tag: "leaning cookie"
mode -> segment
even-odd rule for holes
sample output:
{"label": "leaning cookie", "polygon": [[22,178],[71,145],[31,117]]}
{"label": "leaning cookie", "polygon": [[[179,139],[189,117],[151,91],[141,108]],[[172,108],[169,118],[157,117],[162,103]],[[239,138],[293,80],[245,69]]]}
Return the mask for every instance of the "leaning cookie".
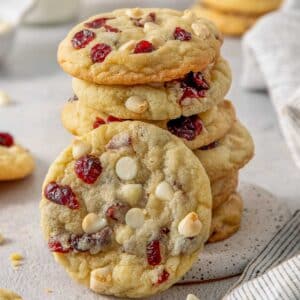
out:
{"label": "leaning cookie", "polygon": [[227,201],[220,206],[215,210],[213,212],[211,231],[210,239],[207,241],[211,243],[221,241],[228,238],[238,231],[240,227],[242,217],[243,207],[243,203],[241,198],[239,194],[235,193],[230,195]]}
{"label": "leaning cookie", "polygon": [[166,131],[146,123],[132,121],[130,122],[119,122],[103,125],[77,140],[60,155],[50,168],[44,183],[42,200],[40,205],[42,226],[45,238],[57,261],[64,267],[71,277],[98,293],[132,298],[143,297],[165,290],[177,281],[191,268],[209,235],[211,216],[211,194],[209,180],[201,164],[189,149],[179,140]]}
{"label": "leaning cookie", "polygon": [[194,152],[203,165],[211,181],[213,182],[233,172],[237,171],[247,164],[254,155],[254,144],[251,136],[247,129],[237,120],[230,131],[221,139],[209,145],[203,147],[195,151]]}
{"label": "leaning cookie", "polygon": [[28,150],[25,149],[21,146],[15,143],[14,138],[10,134],[6,133],[0,132],[0,181],[4,181],[20,179],[26,177],[32,173],[35,165],[32,157]]}
{"label": "leaning cookie", "polygon": [[189,11],[183,12],[167,9],[122,9],[94,16],[73,28],[66,38],[61,42],[58,52],[58,62],[65,71],[74,77],[94,83],[111,85],[115,84],[126,85],[131,85],[155,82],[164,82],[183,77],[190,71],[198,72],[205,69],[209,64],[214,63],[219,55],[222,39],[217,29],[210,21],[198,18]]}
{"label": "leaning cookie", "polygon": [[181,116],[188,116],[200,113],[212,108],[223,100],[229,89],[231,84],[231,71],[229,65],[223,58],[219,58],[215,64],[209,67],[204,72],[190,72],[180,79],[174,80],[170,82],[131,86],[111,85],[98,85],[74,78],[73,81],[73,88],[74,92],[85,105],[113,116],[123,119],[152,120],[160,120],[175,119]]}
{"label": "leaning cookie", "polygon": [[6,289],[0,288],[0,300],[22,300],[22,298],[18,295],[15,293],[11,291]]}

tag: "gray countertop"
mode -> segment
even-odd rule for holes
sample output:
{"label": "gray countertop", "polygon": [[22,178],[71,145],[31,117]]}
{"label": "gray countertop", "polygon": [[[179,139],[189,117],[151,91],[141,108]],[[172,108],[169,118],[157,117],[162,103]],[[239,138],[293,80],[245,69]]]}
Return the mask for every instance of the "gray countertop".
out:
{"label": "gray countertop", "polygon": [[[39,218],[38,205],[41,185],[49,165],[63,148],[69,144],[71,137],[62,126],[60,120],[60,109],[72,93],[70,77],[62,72],[56,62],[56,51],[58,43],[72,25],[49,27],[24,27],[19,30],[15,46],[7,62],[0,67],[0,89],[4,90],[13,98],[13,103],[9,107],[0,108],[0,131],[7,131],[12,133],[20,143],[29,148],[33,153],[38,164],[34,175],[22,181],[7,183],[0,183],[0,214],[5,214],[6,207],[20,204],[25,201],[36,202],[36,215],[32,216],[33,220]],[[300,190],[299,186],[300,178],[300,172],[295,166],[279,129],[275,113],[267,94],[261,93],[247,92],[240,87],[239,81],[242,70],[242,60],[241,45],[239,39],[226,39],[223,48],[223,56],[230,61],[233,71],[234,80],[228,98],[234,102],[239,117],[251,131],[256,145],[256,155],[252,162],[241,172],[241,180],[254,183],[265,188],[274,194],[292,210],[299,208]],[[230,280],[206,285],[201,294],[206,299],[217,299],[234,280]]]}

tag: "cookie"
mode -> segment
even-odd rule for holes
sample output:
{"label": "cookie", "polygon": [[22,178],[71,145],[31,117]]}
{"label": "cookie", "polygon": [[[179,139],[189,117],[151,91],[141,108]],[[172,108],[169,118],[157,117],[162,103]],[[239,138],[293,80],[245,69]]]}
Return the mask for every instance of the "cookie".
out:
{"label": "cookie", "polygon": [[213,202],[213,210],[217,209],[217,208],[225,202],[226,202],[229,196],[236,191],[238,184],[238,172],[234,172],[230,174],[229,174],[225,177],[219,179],[213,182],[211,182],[211,186]]}
{"label": "cookie", "polygon": [[58,50],[58,62],[65,71],[74,77],[87,81],[99,84],[112,85],[131,85],[155,82],[164,82],[184,77],[190,71],[198,72],[204,70],[209,64],[214,63],[219,55],[222,39],[217,29],[210,21],[198,18],[189,11],[183,12],[167,9],[145,9],[135,8],[133,9],[122,9],[94,16],[73,28],[67,36],[61,43]]}
{"label": "cookie", "polygon": [[215,210],[213,212],[211,231],[210,237],[208,241],[210,243],[221,241],[226,239],[233,235],[240,227],[242,217],[243,207],[243,203],[241,198],[239,194],[235,193],[230,195],[227,201],[220,206]]}
{"label": "cookie", "polygon": [[213,182],[233,172],[237,171],[247,164],[254,154],[254,144],[251,136],[247,129],[237,120],[230,131],[221,139],[209,145],[195,151],[194,152],[201,162],[205,169],[211,181]]}
{"label": "cookie", "polygon": [[113,116],[123,119],[152,120],[161,120],[174,119],[183,116],[189,116],[203,112],[211,108],[223,100],[229,89],[231,84],[231,71],[229,65],[223,58],[219,58],[215,65],[209,67],[203,72],[189,73],[181,79],[175,80],[169,82],[144,85],[126,86],[122,86],[118,85],[114,86],[97,85],[78,79],[73,79],[73,88],[74,92],[85,105]]}
{"label": "cookie", "polygon": [[[166,121],[156,121],[150,122],[155,125],[170,131],[170,132],[178,137],[191,149],[196,149],[204,145],[210,144],[211,142],[224,136],[231,128],[235,121],[235,111],[231,102],[225,100],[218,105],[206,112],[188,117],[181,117],[177,119]],[[80,100],[69,102],[64,106],[62,113],[62,122],[65,128],[75,135],[82,135],[106,123],[114,122],[122,120],[87,107]]]}
{"label": "cookie", "polygon": [[22,298],[20,296],[13,292],[6,289],[0,288],[0,300],[22,300]]}
{"label": "cookie", "polygon": [[214,22],[218,28],[223,34],[233,36],[240,36],[253,26],[258,19],[260,17],[258,16],[245,15],[219,11],[213,8],[207,7],[201,5],[197,5],[193,7],[193,11],[197,16],[201,17],[206,18]]}
{"label": "cookie", "polygon": [[147,123],[133,121],[129,122],[116,122],[101,126],[77,140],[58,157],[49,170],[43,186],[43,194],[40,206],[42,228],[50,249],[54,254],[56,260],[64,267],[71,277],[98,293],[132,298],[143,297],[165,290],[182,277],[192,266],[209,235],[211,216],[211,196],[210,183],[205,171],[199,161],[183,143],[166,131]]}
{"label": "cookie", "polygon": [[34,166],[34,161],[29,151],[25,149],[21,146],[15,143],[14,138],[10,134],[6,133],[0,132],[0,181],[14,180],[23,178],[29,175],[33,172]]}
{"label": "cookie", "polygon": [[282,0],[253,0],[249,1],[231,0],[202,0],[202,4],[220,11],[231,13],[238,13],[248,15],[259,15],[275,10],[281,6]]}

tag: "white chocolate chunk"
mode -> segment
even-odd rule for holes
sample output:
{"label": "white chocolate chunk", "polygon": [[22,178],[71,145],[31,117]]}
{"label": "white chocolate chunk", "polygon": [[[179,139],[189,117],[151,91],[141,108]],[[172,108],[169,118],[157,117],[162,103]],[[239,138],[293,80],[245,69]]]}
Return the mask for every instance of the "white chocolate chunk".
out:
{"label": "white chocolate chunk", "polygon": [[131,208],[127,213],[125,217],[125,220],[126,224],[132,228],[137,229],[141,227],[144,223],[144,214],[142,209],[138,208]]}
{"label": "white chocolate chunk", "polygon": [[3,107],[8,105],[11,101],[11,100],[8,94],[3,91],[0,90],[0,107]]}
{"label": "white chocolate chunk", "polygon": [[82,225],[82,229],[83,229],[85,233],[91,234],[99,231],[107,225],[107,220],[98,216],[97,214],[93,213],[89,213],[83,220]]}
{"label": "white chocolate chunk", "polygon": [[184,13],[182,17],[184,19],[191,20],[189,19],[193,19],[195,18],[195,14],[191,11],[193,10],[187,9],[184,11]]}
{"label": "white chocolate chunk", "polygon": [[111,267],[104,267],[93,270],[91,273],[90,280],[90,289],[98,293],[100,293],[104,291],[108,286],[111,286],[112,282],[112,272]]}
{"label": "white chocolate chunk", "polygon": [[185,237],[193,237],[197,235],[201,232],[202,226],[202,224],[198,216],[199,215],[194,212],[191,212],[184,218],[181,220],[178,226],[178,232]]}
{"label": "white chocolate chunk", "polygon": [[135,8],[131,9],[127,9],[126,11],[126,15],[131,18],[135,18],[140,17],[142,16],[143,12],[140,8]]}
{"label": "white chocolate chunk", "polygon": [[132,96],[128,98],[125,103],[125,107],[129,110],[136,113],[141,113],[145,112],[148,108],[148,103],[146,100],[139,96]]}
{"label": "white chocolate chunk", "polygon": [[122,245],[132,236],[133,232],[133,230],[127,225],[122,225],[118,227],[117,228],[115,232],[115,238],[118,244]]}
{"label": "white chocolate chunk", "polygon": [[130,40],[119,47],[119,51],[130,51],[134,49],[136,44],[136,41],[132,40]]}
{"label": "white chocolate chunk", "polygon": [[144,33],[155,31],[153,30],[158,30],[159,27],[160,26],[152,22],[146,22],[144,25],[143,31],[146,32]]}
{"label": "white chocolate chunk", "polygon": [[134,206],[141,200],[143,193],[143,188],[141,184],[127,184],[122,186],[121,186],[120,190],[118,194],[119,194],[120,199],[128,203],[132,206]]}
{"label": "white chocolate chunk", "polygon": [[206,38],[208,37],[210,33],[207,27],[200,23],[194,22],[191,26],[192,29],[195,34],[196,35],[202,38]]}
{"label": "white chocolate chunk", "polygon": [[188,294],[186,300],[201,300],[199,298],[192,294]]}
{"label": "white chocolate chunk", "polygon": [[165,181],[161,181],[157,186],[155,192],[156,197],[162,200],[169,201],[173,198],[174,194],[174,192],[170,184]]}
{"label": "white chocolate chunk", "polygon": [[83,156],[89,153],[90,153],[91,149],[92,149],[91,145],[88,144],[78,139],[73,142],[72,151],[72,152],[74,159],[78,159]]}
{"label": "white chocolate chunk", "polygon": [[117,176],[121,179],[124,180],[131,180],[135,178],[137,174],[137,170],[138,168],[136,160],[131,157],[127,156],[120,158],[117,163],[115,168]]}

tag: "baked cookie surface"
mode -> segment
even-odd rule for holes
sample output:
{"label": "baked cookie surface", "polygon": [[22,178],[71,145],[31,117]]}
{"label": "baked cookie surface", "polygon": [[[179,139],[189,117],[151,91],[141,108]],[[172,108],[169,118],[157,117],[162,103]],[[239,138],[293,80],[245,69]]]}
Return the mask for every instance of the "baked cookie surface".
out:
{"label": "baked cookie surface", "polygon": [[14,138],[9,134],[0,132],[0,181],[14,180],[24,178],[32,173],[35,165],[32,157],[28,150],[25,149],[21,146],[15,143]]}
{"label": "baked cookie surface", "polygon": [[40,204],[42,226],[45,238],[57,261],[62,264],[71,277],[86,285],[98,293],[133,298],[147,296],[164,290],[176,282],[192,266],[209,235],[211,216],[211,195],[209,179],[199,161],[181,141],[158,127],[143,122],[118,122],[101,126],[77,140],[58,157],[49,170],[44,183],[42,200]]}
{"label": "baked cookie surface", "polygon": [[214,181],[240,169],[247,164],[254,154],[254,144],[251,136],[247,129],[237,120],[228,133],[221,139],[207,146],[202,148],[195,151],[194,152],[201,162],[205,169],[211,181]]}
{"label": "baked cookie surface", "polygon": [[205,69],[209,64],[214,63],[219,54],[222,40],[215,26],[210,21],[198,18],[189,11],[183,12],[167,9],[136,9],[122,9],[94,16],[73,28],[66,38],[61,42],[58,52],[58,62],[65,71],[74,77],[94,83],[111,85],[115,84],[130,85],[154,82],[163,82],[181,78],[191,71],[197,72]]}
{"label": "baked cookie surface", "polygon": [[22,300],[22,298],[18,295],[15,293],[11,291],[6,289],[0,288],[0,300]]}
{"label": "baked cookie surface", "polygon": [[212,243],[215,242],[221,241],[228,238],[238,231],[240,227],[242,217],[243,207],[243,202],[239,194],[235,193],[228,197],[228,200],[217,208],[217,209],[213,211],[212,221],[211,234],[208,242]]}
{"label": "baked cookie surface", "polygon": [[74,92],[85,105],[113,116],[123,119],[152,120],[161,120],[174,119],[183,116],[189,116],[203,112],[211,108],[223,100],[229,89],[231,84],[231,71],[227,62],[223,59],[219,58],[215,65],[208,68],[203,72],[189,73],[183,78],[169,82],[144,85],[126,86],[112,86],[98,85],[77,79],[73,79],[73,88]]}
{"label": "baked cookie surface", "polygon": [[[233,125],[235,121],[235,109],[230,101],[225,100],[210,110],[200,114],[187,117],[180,117],[180,118],[167,121],[145,121],[167,130],[179,138],[191,149],[196,149],[204,145],[209,144],[225,135]],[[86,133],[97,127],[101,126],[106,123],[125,121],[85,106],[80,100],[66,103],[63,109],[61,119],[65,128],[75,135],[81,135]]]}

